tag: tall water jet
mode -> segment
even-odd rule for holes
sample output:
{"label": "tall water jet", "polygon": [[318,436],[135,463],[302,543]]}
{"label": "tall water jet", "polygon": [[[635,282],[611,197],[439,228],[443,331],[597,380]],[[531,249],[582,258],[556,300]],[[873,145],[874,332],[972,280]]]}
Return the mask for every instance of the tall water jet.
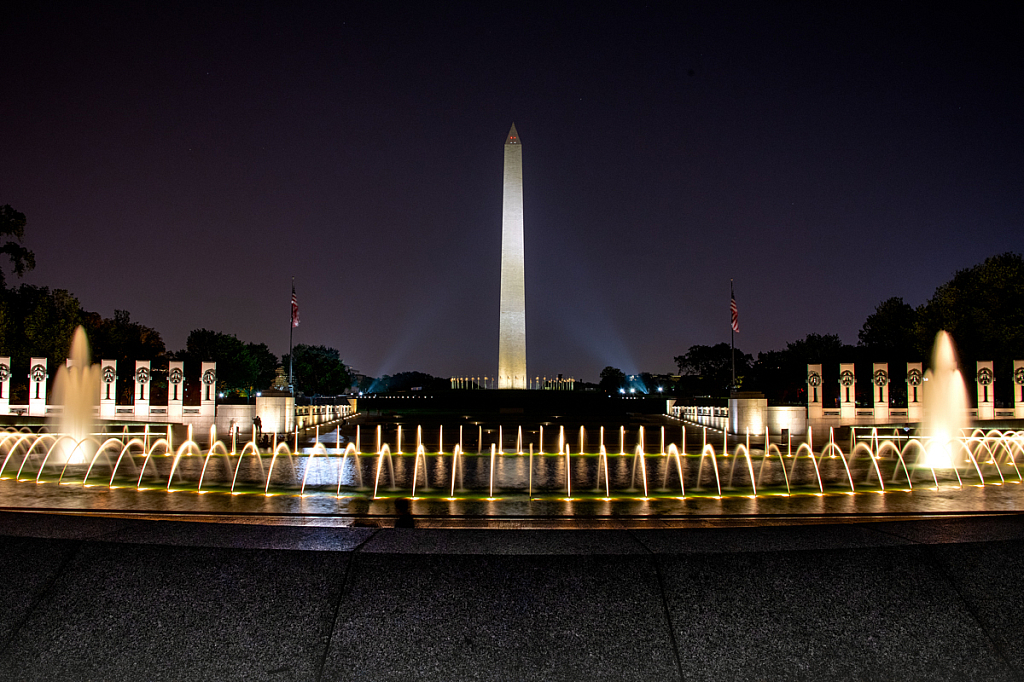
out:
{"label": "tall water jet", "polygon": [[91,365],[90,349],[84,328],[79,326],[74,333],[69,354],[70,366],[60,366],[55,377],[53,395],[55,404],[64,406],[62,414],[53,421],[57,432],[70,438],[62,438],[49,459],[52,464],[85,464],[91,456],[85,441],[93,431],[95,419],[94,409],[98,404],[101,379],[100,365]]}
{"label": "tall water jet", "polygon": [[958,364],[951,336],[944,330],[937,335],[933,350],[931,368],[925,373],[924,408],[924,434],[928,441],[925,466],[932,468],[951,468],[955,466],[954,445],[961,436],[961,430],[968,425],[967,413],[968,405],[967,391]]}

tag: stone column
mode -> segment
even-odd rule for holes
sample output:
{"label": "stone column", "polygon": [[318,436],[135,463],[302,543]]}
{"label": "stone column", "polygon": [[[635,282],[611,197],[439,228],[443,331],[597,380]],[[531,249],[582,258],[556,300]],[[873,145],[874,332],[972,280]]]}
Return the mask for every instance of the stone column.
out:
{"label": "stone column", "polygon": [[808,420],[819,420],[823,417],[822,376],[822,368],[821,364],[807,364],[807,416]]}
{"label": "stone column", "polygon": [[745,435],[750,434],[758,436],[763,434],[767,423],[767,401],[760,392],[735,392],[730,397],[728,403],[729,408],[727,428],[732,435]]}
{"label": "stone column", "polygon": [[47,369],[47,359],[34,357],[30,359],[29,384],[29,415],[36,416],[46,416],[46,391]]}
{"label": "stone column", "polygon": [[1024,360],[1015,360],[1013,370],[1014,394],[1014,417],[1017,419],[1024,419]]}
{"label": "stone column", "polygon": [[887,363],[873,363],[872,379],[873,383],[873,418],[876,423],[887,423],[889,420],[889,392],[888,387],[889,381],[888,368]]}
{"label": "stone column", "polygon": [[920,422],[923,418],[923,378],[922,363],[918,362],[907,362],[907,389],[908,403],[907,418],[909,422]]}
{"label": "stone column", "polygon": [[994,418],[994,388],[993,361],[977,361],[977,368],[976,380],[977,392],[977,403],[978,405],[977,416],[979,420],[986,420]]}
{"label": "stone column", "polygon": [[[260,417],[263,433],[270,434],[276,433],[283,434],[288,434],[293,432],[295,428],[296,413],[293,394],[284,391],[266,391],[256,397],[256,403],[255,414]],[[356,399],[349,399],[350,405],[355,405]]]}
{"label": "stone column", "polygon": [[170,361],[168,368],[168,418],[171,422],[181,420],[183,413],[184,371],[184,361]]}
{"label": "stone column", "polygon": [[99,403],[99,416],[103,419],[114,419],[116,415],[116,400],[117,396],[116,379],[116,360],[101,360],[101,376]]}
{"label": "stone column", "polygon": [[856,404],[855,389],[856,385],[855,376],[855,368],[854,363],[841,363],[839,380],[840,388],[840,418],[843,423],[852,423],[856,418]]}
{"label": "stone column", "polygon": [[215,417],[216,411],[216,362],[203,362],[201,368],[201,389],[200,416],[204,418],[211,418]]}
{"label": "stone column", "polygon": [[0,415],[5,415],[9,414],[10,395],[10,356],[0,357]]}
{"label": "stone column", "polygon": [[141,360],[137,360],[134,378],[134,413],[136,417],[148,417],[150,413],[149,409],[150,401],[150,395],[149,393],[151,381],[150,361]]}

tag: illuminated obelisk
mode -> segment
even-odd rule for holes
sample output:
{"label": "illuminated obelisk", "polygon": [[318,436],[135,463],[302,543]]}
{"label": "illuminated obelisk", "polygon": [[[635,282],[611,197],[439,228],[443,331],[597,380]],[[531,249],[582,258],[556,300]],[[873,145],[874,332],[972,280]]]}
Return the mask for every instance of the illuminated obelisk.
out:
{"label": "illuminated obelisk", "polygon": [[524,249],[523,195],[522,172],[522,150],[518,134],[513,122],[504,146],[502,233],[499,340],[498,389],[527,389]]}

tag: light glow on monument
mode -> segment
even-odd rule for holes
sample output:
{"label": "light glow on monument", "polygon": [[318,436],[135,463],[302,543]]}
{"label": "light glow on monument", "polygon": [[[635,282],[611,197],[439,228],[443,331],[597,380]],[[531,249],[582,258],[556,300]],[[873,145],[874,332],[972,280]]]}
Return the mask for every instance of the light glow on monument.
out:
{"label": "light glow on monument", "polygon": [[500,303],[498,381],[498,389],[527,389],[524,242],[522,162],[522,149],[519,137],[513,122],[504,146],[504,153]]}

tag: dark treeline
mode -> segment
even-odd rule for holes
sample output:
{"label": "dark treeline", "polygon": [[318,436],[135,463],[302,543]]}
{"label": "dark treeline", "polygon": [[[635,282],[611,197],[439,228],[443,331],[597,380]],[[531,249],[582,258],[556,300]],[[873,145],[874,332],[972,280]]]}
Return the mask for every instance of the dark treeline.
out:
{"label": "dark treeline", "polygon": [[[158,404],[166,399],[168,363],[173,360],[184,362],[186,377],[184,399],[189,404],[198,402],[200,389],[198,378],[202,361],[217,362],[217,391],[224,398],[243,397],[247,399],[274,384],[280,363],[265,343],[244,342],[234,335],[198,328],[190,333],[183,349],[168,352],[159,331],[132,321],[128,311],[116,309],[112,319],[84,310],[70,291],[23,284],[17,287],[8,286],[5,271],[0,267],[0,355],[10,356],[11,392],[15,402],[25,401],[27,392],[27,376],[31,357],[47,357],[51,385],[56,369],[68,358],[73,332],[80,325],[89,337],[92,359],[117,360],[117,397],[120,402],[130,402],[136,360],[151,361],[151,399]],[[337,349],[299,344],[293,348],[297,394],[304,395],[337,395],[351,388],[352,370],[344,364]],[[19,277],[35,266],[35,255],[21,244],[27,223],[25,215],[6,204],[0,210],[0,255],[9,258],[12,272]]]}
{"label": "dark treeline", "polygon": [[[838,396],[838,363],[855,362],[859,395],[869,402],[871,363],[889,362],[891,401],[898,406],[905,401],[905,374],[907,361],[922,361],[927,367],[935,335],[943,328],[952,334],[960,355],[962,372],[968,382],[973,381],[976,360],[994,360],[996,373],[995,396],[998,403],[1007,404],[1012,398],[1012,360],[1024,358],[1024,258],[1008,252],[956,273],[951,280],[938,287],[930,299],[915,309],[897,296],[881,302],[863,324],[856,345],[846,344],[836,335],[811,333],[779,350],[759,352],[756,357],[735,349],[737,388],[762,392],[775,404],[799,404],[806,401],[806,364],[823,364],[823,398],[828,405]],[[202,361],[218,362],[218,391],[226,397],[248,398],[273,384],[277,367],[289,368],[289,356],[278,359],[264,343],[245,342],[230,334],[204,329],[192,330],[183,349],[168,352],[159,332],[132,320],[129,312],[118,309],[110,319],[82,309],[76,297],[65,290],[23,284],[17,287],[0,286],[0,353],[11,356],[12,396],[17,401],[26,390],[29,357],[47,356],[52,374],[68,355],[73,329],[82,324],[90,340],[93,358],[118,360],[118,396],[127,401],[131,394],[135,360],[153,361],[153,400],[162,401],[167,391],[167,361],[183,360],[187,375],[193,383]],[[337,395],[355,389],[371,392],[441,391],[450,388],[449,381],[415,371],[361,380],[333,348],[300,344],[293,349],[296,391],[307,396]],[[696,345],[674,359],[681,378],[666,389],[681,397],[726,397],[732,381],[732,357],[727,343],[710,346]],[[602,371],[599,388],[612,393],[631,385],[622,372],[609,366]],[[186,383],[186,401],[198,400],[198,384]],[[637,386],[655,385],[646,372]]]}
{"label": "dark treeline", "polygon": [[[111,319],[82,309],[76,296],[65,290],[23,284],[17,287],[0,287],[0,355],[11,356],[12,397],[16,402],[25,398],[30,357],[47,357],[51,384],[57,369],[68,357],[73,332],[80,325],[86,330],[93,360],[108,359],[117,361],[117,394],[119,402],[130,402],[136,360],[149,360],[152,364],[152,400],[159,404],[166,399],[168,363],[174,359],[185,363],[185,400],[187,404],[198,403],[200,364],[205,361],[217,362],[217,393],[225,398],[249,398],[273,385],[280,362],[265,343],[245,342],[232,334],[204,329],[190,331],[184,349],[168,351],[159,331],[132,320],[129,311],[117,310]],[[352,373],[336,349],[300,344],[294,347],[296,391],[304,395],[338,395],[350,389]],[[283,358],[287,368],[288,355]]]}
{"label": "dark treeline", "polygon": [[[1019,254],[1007,253],[988,258],[976,266],[958,271],[951,280],[939,286],[929,300],[915,308],[896,296],[882,301],[862,325],[856,345],[845,344],[835,334],[812,334],[787,344],[785,349],[758,353],[756,359],[736,348],[737,388],[762,392],[775,404],[806,403],[806,365],[822,363],[824,402],[830,405],[838,396],[838,363],[853,362],[856,366],[858,400],[870,403],[870,378],[872,362],[888,362],[890,377],[890,399],[894,405],[906,404],[906,362],[921,361],[927,368],[936,334],[943,329],[951,333],[958,350],[962,375],[968,383],[973,382],[977,361],[992,360],[995,364],[995,397],[998,404],[1007,405],[1012,399],[1012,360],[1024,358],[1024,260]],[[685,354],[674,358],[681,377],[676,389],[679,396],[728,396],[731,380],[731,360],[729,344],[723,343],[713,346],[692,346]]]}
{"label": "dark treeline", "polygon": [[434,393],[451,389],[449,379],[440,378],[420,372],[412,371],[397,373],[393,375],[384,375],[372,381],[366,392],[377,393],[398,393],[413,392]]}
{"label": "dark treeline", "polygon": [[76,296],[65,290],[23,284],[16,287],[0,287],[0,354],[11,357],[12,398],[17,402],[27,397],[27,376],[31,357],[47,357],[51,384],[56,370],[68,357],[73,332],[79,325],[83,326],[89,339],[92,359],[117,359],[117,395],[120,402],[127,403],[131,400],[136,360],[151,360],[152,400],[159,404],[166,399],[168,363],[172,360],[185,361],[185,404],[198,403],[200,364],[205,361],[217,362],[217,393],[224,399],[251,399],[256,393],[271,388],[279,368],[286,374],[291,366],[296,394],[307,397],[334,396],[357,390],[369,392],[404,392],[416,389],[432,392],[450,389],[450,381],[419,372],[406,372],[377,379],[360,376],[344,362],[337,349],[321,345],[296,344],[290,357],[287,353],[279,359],[265,343],[246,342],[231,334],[205,329],[190,331],[184,349],[173,351],[167,349],[159,332],[132,320],[129,311],[117,310],[111,319],[82,309]]}
{"label": "dark treeline", "polygon": [[[186,402],[198,401],[199,363],[217,361],[218,391],[226,397],[247,398],[270,387],[279,368],[293,368],[296,393],[308,396],[331,396],[354,390],[369,392],[443,391],[450,388],[449,380],[414,371],[376,378],[361,376],[344,363],[337,348],[299,344],[279,361],[265,343],[248,342],[223,332],[201,329],[192,330],[183,349],[168,352],[159,332],[132,320],[128,311],[116,310],[112,319],[82,309],[76,297],[66,290],[29,285],[8,286],[6,274],[0,267],[0,355],[11,356],[12,399],[25,399],[30,356],[47,357],[51,377],[68,356],[73,331],[81,324],[89,337],[93,358],[118,360],[118,399],[129,402],[136,359],[152,361],[152,399],[160,403],[166,395],[168,361],[184,360],[188,381],[185,387]],[[950,332],[958,348],[964,379],[973,382],[976,360],[992,360],[995,364],[995,397],[998,404],[1008,404],[1012,394],[1012,361],[1024,358],[1024,259],[1017,253],[1003,253],[962,271],[937,288],[930,299],[915,309],[897,296],[882,301],[863,323],[856,345],[845,344],[836,334],[812,334],[786,344],[784,349],[761,352],[755,357],[735,349],[736,389],[762,392],[775,404],[805,404],[807,364],[823,364],[823,398],[826,405],[838,397],[838,364],[855,362],[859,400],[869,401],[872,362],[889,362],[890,398],[895,405],[906,403],[905,371],[908,360],[929,363],[932,344],[940,329]],[[632,389],[649,393],[655,386],[680,397],[726,397],[732,385],[732,354],[727,343],[710,346],[695,345],[674,358],[680,377],[673,387],[660,377],[645,373],[627,378],[618,368],[605,367],[595,388],[612,393]],[[7,205],[0,207],[0,256],[9,259],[12,274],[20,276],[35,266],[35,255],[21,245],[26,224],[25,216]]]}

